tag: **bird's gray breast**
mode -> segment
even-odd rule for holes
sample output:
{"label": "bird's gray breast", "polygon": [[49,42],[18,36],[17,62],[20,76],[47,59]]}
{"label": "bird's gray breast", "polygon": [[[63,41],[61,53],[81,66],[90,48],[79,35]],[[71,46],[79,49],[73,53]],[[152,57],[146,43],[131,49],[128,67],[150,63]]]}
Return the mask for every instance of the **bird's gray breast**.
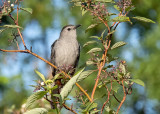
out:
{"label": "bird's gray breast", "polygon": [[60,39],[56,42],[55,47],[56,52],[55,50],[55,57],[56,55],[55,60],[55,65],[59,67],[64,66],[73,66],[75,64],[79,51],[78,52],[79,48],[79,45],[77,41],[78,40],[71,40],[73,41],[67,40],[62,40]]}

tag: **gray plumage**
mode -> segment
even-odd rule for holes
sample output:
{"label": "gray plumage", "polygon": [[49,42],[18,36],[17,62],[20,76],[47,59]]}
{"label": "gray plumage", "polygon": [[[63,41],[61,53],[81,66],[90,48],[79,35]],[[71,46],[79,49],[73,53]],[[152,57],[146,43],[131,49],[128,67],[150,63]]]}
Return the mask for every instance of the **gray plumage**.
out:
{"label": "gray plumage", "polygon": [[[80,25],[75,26],[73,25],[67,25],[66,27],[65,25],[61,31],[59,39],[54,42],[51,47],[51,62],[60,69],[63,70],[68,73],[69,72],[72,74],[70,75],[74,74],[75,69],[78,63],[80,54],[80,48],[79,44],[77,40],[77,37],[76,30]],[[52,71],[52,75],[55,76],[55,75],[57,71],[58,70],[53,68]],[[72,69],[73,71],[70,70]]]}

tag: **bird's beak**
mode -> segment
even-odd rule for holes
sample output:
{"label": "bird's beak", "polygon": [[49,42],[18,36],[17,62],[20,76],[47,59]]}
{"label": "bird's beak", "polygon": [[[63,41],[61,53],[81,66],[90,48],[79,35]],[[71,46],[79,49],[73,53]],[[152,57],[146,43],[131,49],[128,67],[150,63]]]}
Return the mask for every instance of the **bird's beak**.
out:
{"label": "bird's beak", "polygon": [[76,29],[82,25],[79,24],[75,26],[74,29]]}

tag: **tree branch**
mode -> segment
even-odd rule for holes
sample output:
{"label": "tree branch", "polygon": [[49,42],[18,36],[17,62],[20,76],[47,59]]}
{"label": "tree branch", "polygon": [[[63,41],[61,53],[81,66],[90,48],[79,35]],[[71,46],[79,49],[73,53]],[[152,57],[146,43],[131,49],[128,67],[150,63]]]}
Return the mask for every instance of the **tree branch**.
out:
{"label": "tree branch", "polygon": [[73,109],[68,107],[67,105],[63,104],[64,107],[68,110],[74,113],[75,114],[77,114]]}
{"label": "tree branch", "polygon": [[126,94],[127,96],[125,88],[123,81],[124,83],[124,80],[122,80],[123,89],[124,95],[122,100],[117,110],[116,114],[118,114],[119,111],[125,100],[126,98]]}
{"label": "tree branch", "polygon": [[[58,68],[50,62],[45,59],[34,53],[29,50],[8,50],[0,49],[0,51],[7,52],[15,52],[28,53],[38,58],[39,59],[40,59],[50,65],[50,66],[55,68],[56,69]],[[90,97],[86,91],[77,83],[76,84],[76,85],[86,96],[89,100],[91,102],[92,101]],[[64,71],[60,70],[60,72],[64,74],[67,78],[71,79],[71,77],[66,73]]]}

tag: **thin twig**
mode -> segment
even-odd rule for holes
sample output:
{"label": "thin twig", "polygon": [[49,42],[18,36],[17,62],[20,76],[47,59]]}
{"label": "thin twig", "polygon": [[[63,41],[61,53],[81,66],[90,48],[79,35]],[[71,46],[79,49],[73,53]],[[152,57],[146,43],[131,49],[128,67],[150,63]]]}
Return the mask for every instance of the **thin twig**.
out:
{"label": "thin twig", "polygon": [[114,30],[116,29],[120,22],[118,22],[115,27]]}
{"label": "thin twig", "polygon": [[67,105],[63,104],[62,104],[66,109],[74,113],[75,114],[77,114],[73,109],[68,107]]}
{"label": "thin twig", "polygon": [[121,107],[126,99],[126,94],[127,96],[125,88],[123,81],[124,83],[124,80],[122,80],[123,89],[124,95],[122,100],[117,110],[116,114],[118,114],[119,111]]}
{"label": "thin twig", "polygon": [[117,101],[117,102],[121,103],[121,101],[116,97],[114,93],[113,92],[113,96]]}
{"label": "thin twig", "polygon": [[99,68],[99,69],[96,81],[92,92],[91,97],[91,98],[93,102],[95,91],[97,87],[101,73],[102,70],[105,64],[107,53],[110,46],[111,42],[111,40],[109,40],[108,46],[107,50],[106,48],[105,51],[102,57],[102,61],[103,60],[100,65]]}
{"label": "thin twig", "polygon": [[108,102],[110,97],[110,95],[112,88],[112,80],[111,83],[111,87],[109,91],[107,85],[106,88],[108,92],[108,97],[106,101],[105,103],[104,101],[104,103],[101,110],[101,114],[103,113],[103,110],[105,106]]}
{"label": "thin twig", "polygon": [[[25,48],[26,50],[27,48],[23,38],[19,28],[17,28],[18,34],[19,34],[23,44]],[[17,26],[19,26],[18,23],[19,22],[15,20],[11,14],[9,14],[9,16],[14,22]],[[17,11],[18,13],[18,9],[17,7]],[[18,18],[17,17],[17,19],[18,19]]]}

